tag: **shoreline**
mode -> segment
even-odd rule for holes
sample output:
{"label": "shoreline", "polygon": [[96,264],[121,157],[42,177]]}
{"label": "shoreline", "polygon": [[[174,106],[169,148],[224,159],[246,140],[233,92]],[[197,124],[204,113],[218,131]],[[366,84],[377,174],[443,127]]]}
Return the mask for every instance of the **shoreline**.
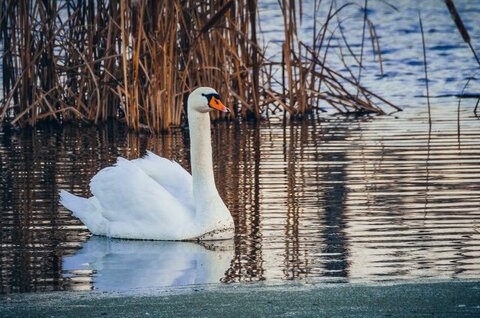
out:
{"label": "shoreline", "polygon": [[163,290],[146,291],[134,294],[125,292],[121,293],[92,291],[88,292],[55,292],[0,295],[0,317],[82,317],[100,316],[105,317],[160,316],[164,317],[183,316],[208,317],[223,316],[247,317],[282,316],[384,316],[388,315],[399,316],[421,316],[425,315],[444,316],[480,316],[480,281],[462,280],[428,282],[406,282],[374,284],[347,283],[343,284],[292,284],[270,285],[258,284],[248,285],[244,284],[196,286]]}

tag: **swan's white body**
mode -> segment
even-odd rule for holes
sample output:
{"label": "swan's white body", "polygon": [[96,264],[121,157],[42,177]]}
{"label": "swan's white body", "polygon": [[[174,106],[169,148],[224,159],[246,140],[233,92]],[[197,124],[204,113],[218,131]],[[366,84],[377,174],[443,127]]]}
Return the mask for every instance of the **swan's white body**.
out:
{"label": "swan's white body", "polygon": [[80,219],[93,234],[116,238],[159,240],[207,240],[232,238],[234,225],[232,216],[220,197],[214,181],[210,129],[209,104],[210,100],[205,96],[218,95],[212,88],[198,88],[190,94],[188,101],[188,115],[190,132],[192,176],[178,164],[149,152],[145,157],[130,161],[123,158],[118,158],[116,165],[102,169],[91,179],[90,188],[93,196],[87,199],[76,196],[64,191],[60,191],[61,203]]}

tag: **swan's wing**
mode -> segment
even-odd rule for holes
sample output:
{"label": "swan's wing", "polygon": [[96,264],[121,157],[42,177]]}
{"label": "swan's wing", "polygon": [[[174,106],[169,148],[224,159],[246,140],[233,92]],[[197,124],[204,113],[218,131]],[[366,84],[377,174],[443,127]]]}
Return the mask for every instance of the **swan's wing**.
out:
{"label": "swan's wing", "polygon": [[159,156],[147,150],[147,155],[141,158],[130,161],[146,173],[149,176],[158,183],[180,201],[191,209],[194,209],[193,188],[192,176],[182,167],[178,163]]}
{"label": "swan's wing", "polygon": [[60,190],[60,199],[61,204],[71,211],[75,217],[79,218],[82,222],[93,234],[102,235],[107,235],[108,225],[109,222],[102,215],[100,206],[98,202],[95,197],[88,198],[88,199],[77,196],[70,193],[64,190]]}
{"label": "swan's wing", "polygon": [[110,222],[108,236],[128,238],[165,239],[176,239],[192,221],[195,212],[186,206],[163,187],[132,162],[122,158],[118,158],[117,164],[111,167],[104,168],[93,177],[90,184],[91,191],[99,203],[103,217]]}

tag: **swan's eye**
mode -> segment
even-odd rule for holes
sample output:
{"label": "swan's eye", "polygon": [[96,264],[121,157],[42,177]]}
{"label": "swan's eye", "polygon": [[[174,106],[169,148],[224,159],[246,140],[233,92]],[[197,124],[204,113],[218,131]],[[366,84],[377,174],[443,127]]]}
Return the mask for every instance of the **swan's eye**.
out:
{"label": "swan's eye", "polygon": [[217,94],[201,94],[207,98],[209,107],[219,110],[223,112],[228,112],[228,110],[222,102],[220,96]]}
{"label": "swan's eye", "polygon": [[212,99],[215,99],[221,101],[221,99],[219,95],[214,93],[210,94],[202,94],[202,96],[206,97],[209,105],[212,101]]}
{"label": "swan's eye", "polygon": [[207,98],[208,103],[209,107],[216,108],[218,109],[219,105],[222,104],[220,96],[217,94],[214,93],[210,94],[202,94],[203,96]]}

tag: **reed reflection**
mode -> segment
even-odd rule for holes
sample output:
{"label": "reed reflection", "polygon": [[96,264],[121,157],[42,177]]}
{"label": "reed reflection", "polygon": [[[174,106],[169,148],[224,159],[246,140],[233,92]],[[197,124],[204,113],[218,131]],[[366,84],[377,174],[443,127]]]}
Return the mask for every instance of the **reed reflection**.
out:
{"label": "reed reflection", "polygon": [[[344,152],[334,152],[332,153],[327,153],[323,156],[324,161],[338,163],[330,166],[328,164],[323,174],[323,181],[326,185],[323,191],[324,207],[324,214],[323,221],[325,226],[323,234],[324,246],[321,253],[325,255],[324,266],[325,270],[324,277],[332,277],[347,278],[349,264],[347,260],[349,256],[347,240],[345,233],[346,222],[345,215],[345,203],[347,195],[346,170],[347,162],[346,158],[347,154]],[[334,143],[345,140],[348,135],[341,135],[338,137],[334,135],[330,141]]]}
{"label": "reed reflection", "polygon": [[[214,157],[224,158],[223,162],[216,167],[216,179],[220,193],[226,200],[231,208],[236,223],[235,256],[223,282],[259,281],[264,280],[261,227],[261,216],[258,212],[260,207],[260,179],[261,148],[260,123],[245,123],[244,125],[232,124],[225,124],[216,127],[217,132],[226,132],[228,137],[214,139]],[[221,137],[224,133],[217,133]]]}
{"label": "reed reflection", "polygon": [[1,161],[0,172],[2,179],[0,186],[0,207],[0,293],[53,290],[62,289],[61,262],[62,254],[72,251],[82,239],[82,234],[70,227],[75,221],[63,211],[58,209],[56,201],[56,194],[58,190],[57,177],[63,173],[62,157],[63,151],[56,146],[61,142],[58,131],[50,129],[44,130],[26,129],[20,134],[6,134],[1,135],[0,154]]}
{"label": "reed reflection", "polygon": [[[472,278],[480,269],[476,252],[480,246],[480,238],[473,225],[478,216],[480,201],[480,175],[477,168],[479,163],[478,128],[466,111],[461,114],[465,129],[461,137],[470,145],[468,150],[458,149],[456,122],[444,105],[434,105],[431,131],[426,115],[408,111],[404,114],[405,123],[412,126],[407,130],[394,125],[387,118],[373,122],[356,137],[359,141],[357,149],[351,149],[348,155],[349,165],[347,182],[349,189],[346,207],[348,221],[347,234],[351,239],[352,252],[351,277],[358,280],[367,277],[377,280],[396,280],[408,277],[419,279],[454,277]],[[379,136],[378,131],[384,132]]]}
{"label": "reed reflection", "polygon": [[[404,111],[401,118],[383,117],[308,119],[296,122],[222,123],[212,125],[215,172],[218,190],[233,214],[236,225],[236,235],[229,259],[219,279],[224,282],[235,282],[300,280],[309,282],[402,280],[432,278],[472,278],[480,276],[480,234],[478,230],[480,198],[480,138],[477,119],[462,111],[462,148],[458,148],[456,124],[445,107],[433,108],[432,132],[428,135],[428,127],[417,111]],[[84,254],[80,249],[89,234],[79,221],[58,205],[58,189],[65,189],[82,196],[89,196],[88,182],[98,170],[115,162],[117,156],[136,158],[148,149],[177,161],[189,171],[188,131],[178,130],[159,136],[131,134],[116,125],[100,128],[89,127],[61,129],[39,128],[11,134],[0,133],[0,240],[0,293],[91,288],[98,278],[93,270],[67,261]],[[97,245],[99,254],[106,249],[105,244],[88,243],[85,245],[92,253]],[[154,256],[145,255],[145,267]],[[107,255],[91,263],[106,262]],[[207,249],[206,256],[217,251]]]}

